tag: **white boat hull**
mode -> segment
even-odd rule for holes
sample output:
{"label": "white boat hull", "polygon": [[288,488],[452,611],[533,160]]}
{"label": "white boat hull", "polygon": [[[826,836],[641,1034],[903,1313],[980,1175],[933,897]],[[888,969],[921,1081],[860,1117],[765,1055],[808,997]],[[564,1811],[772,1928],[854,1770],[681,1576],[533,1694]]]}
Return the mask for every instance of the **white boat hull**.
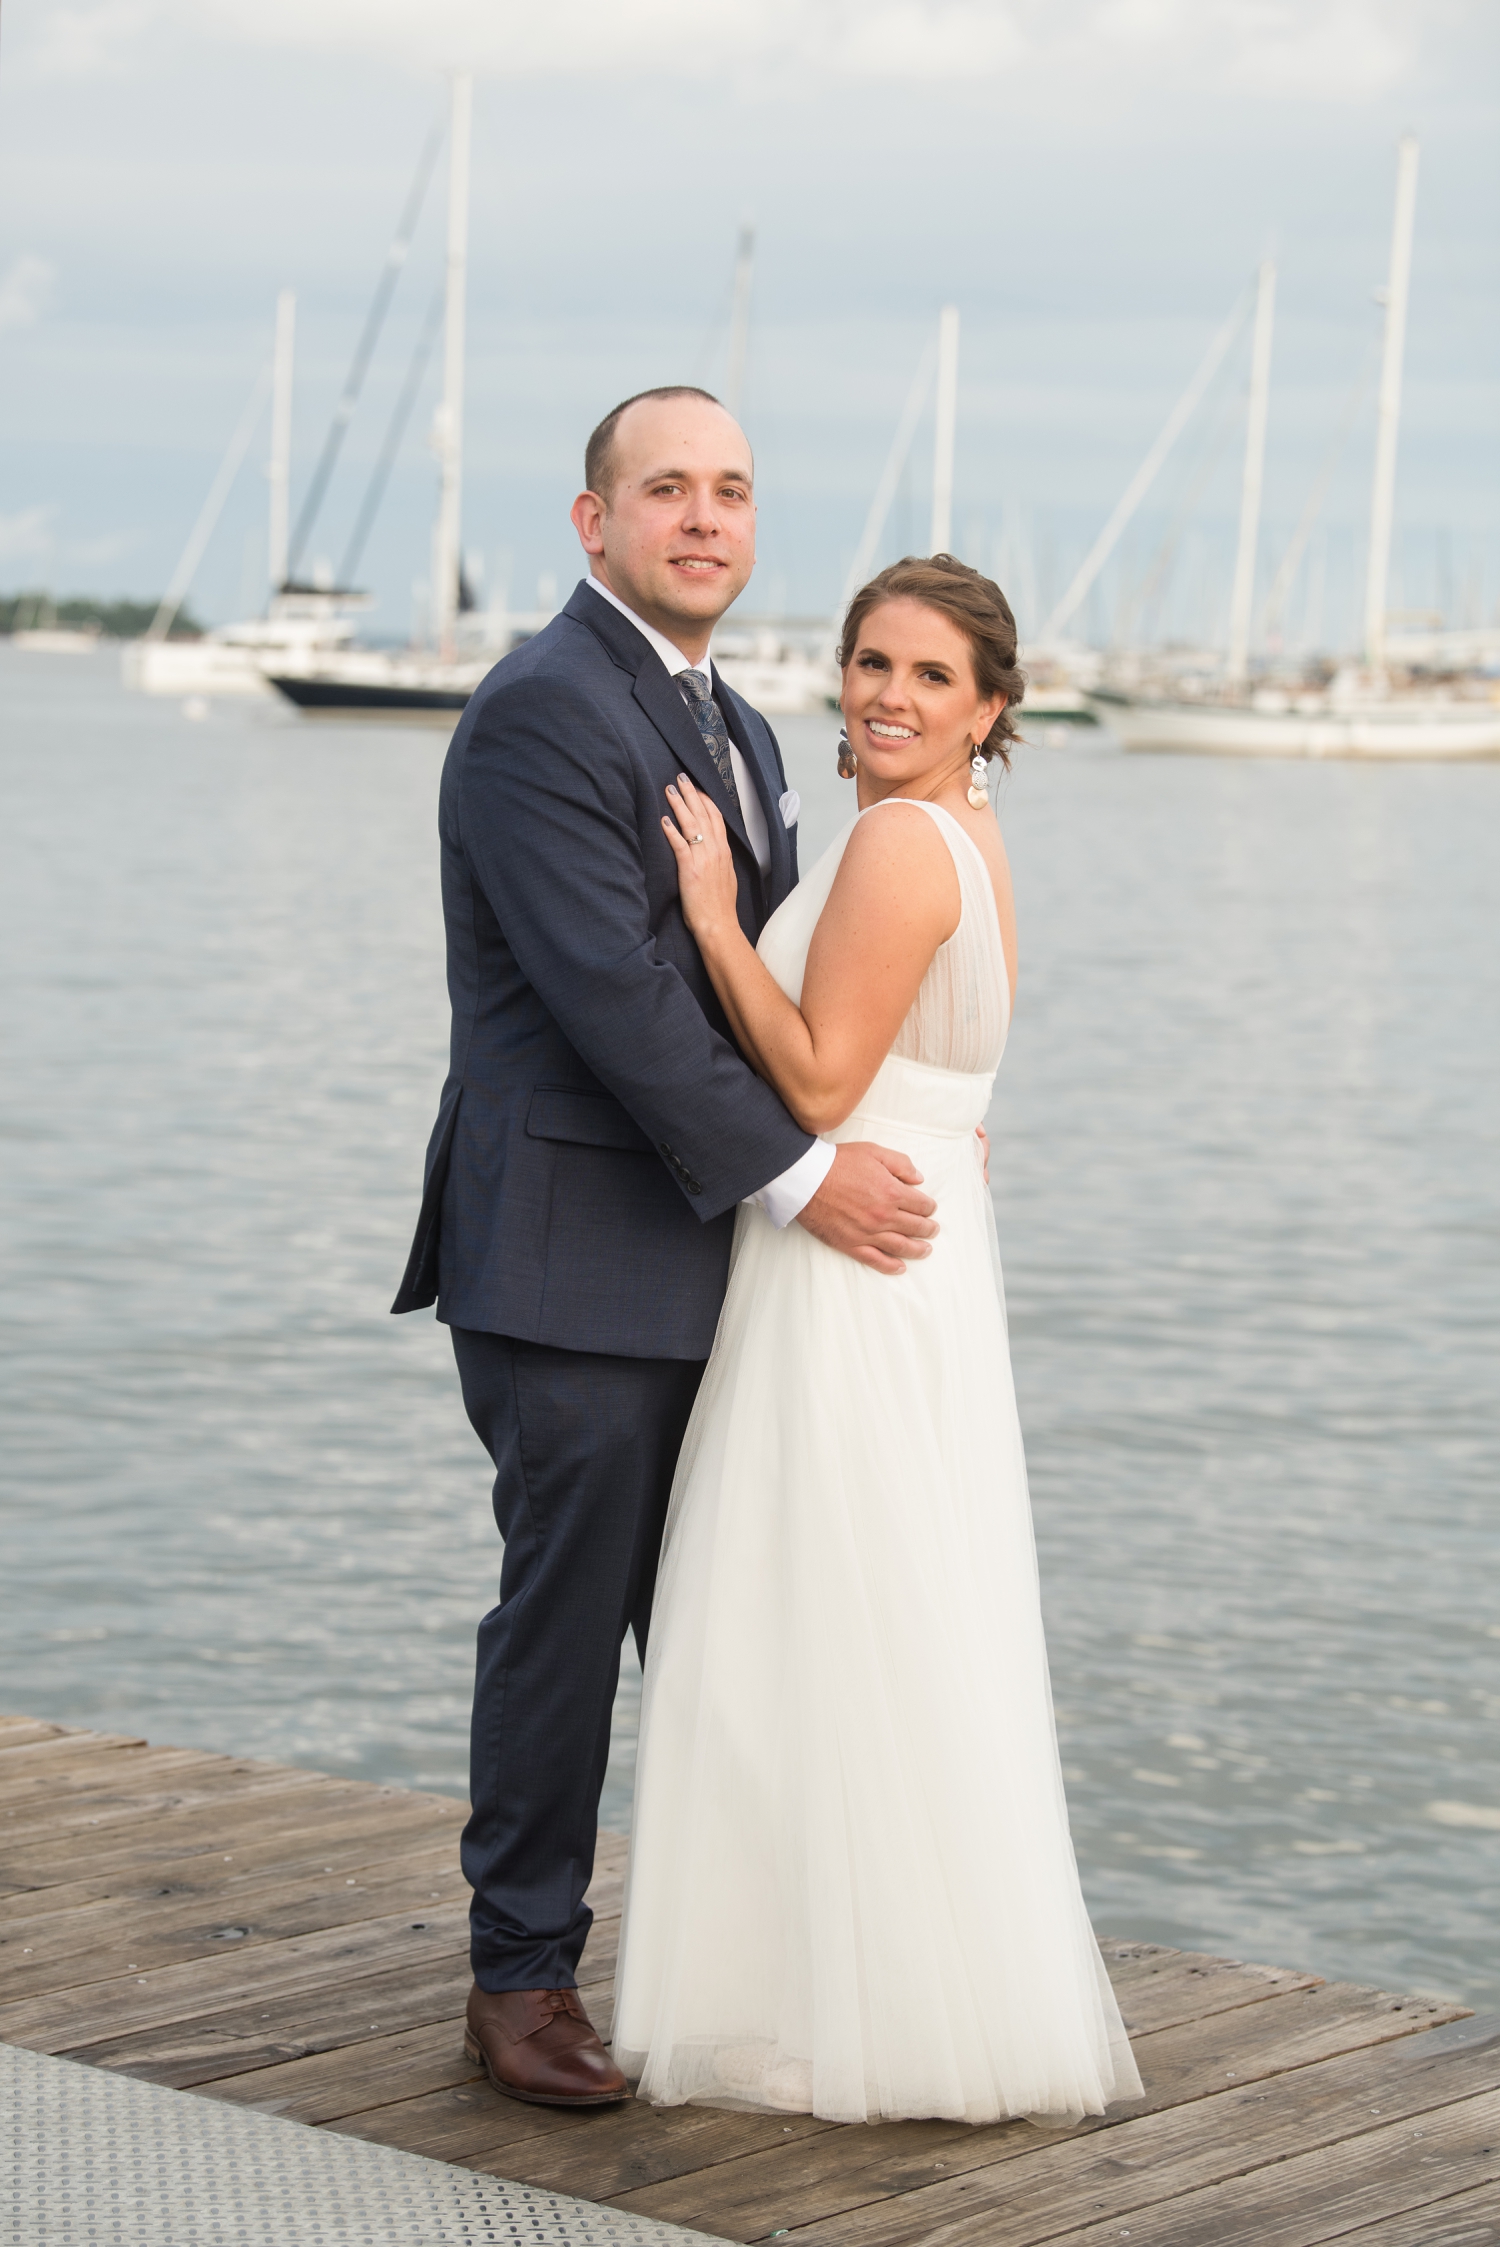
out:
{"label": "white boat hull", "polygon": [[86,654],[94,652],[98,647],[100,635],[97,630],[62,627],[32,627],[13,632],[9,638],[13,647],[35,653],[54,654]]}
{"label": "white boat hull", "polygon": [[1500,758],[1500,707],[1449,705],[1402,707],[1399,702],[1348,711],[1273,712],[1208,705],[1124,702],[1109,698],[1095,703],[1101,719],[1130,751],[1317,759],[1446,760]]}
{"label": "white boat hull", "polygon": [[120,656],[124,685],[135,691],[164,696],[265,697],[273,694],[257,649],[204,639],[179,641],[142,639],[126,643]]}
{"label": "white boat hull", "polygon": [[824,713],[836,705],[841,682],[836,666],[791,655],[775,658],[715,653],[714,665],[728,685],[754,708],[767,716]]}

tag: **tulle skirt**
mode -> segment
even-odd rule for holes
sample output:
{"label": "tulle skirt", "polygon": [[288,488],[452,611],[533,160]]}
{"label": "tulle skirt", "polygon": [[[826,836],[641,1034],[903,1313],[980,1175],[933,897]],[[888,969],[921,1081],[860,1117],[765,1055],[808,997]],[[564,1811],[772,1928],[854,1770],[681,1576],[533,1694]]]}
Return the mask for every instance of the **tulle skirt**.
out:
{"label": "tulle skirt", "polygon": [[835,1134],[908,1150],[937,1199],[941,1232],[931,1256],[897,1279],[880,1276],[747,1206],[739,1212],[730,1288],[674,1484],[646,1666],[613,2052],[645,2099],[780,2108],[847,2122],[888,2117],[1075,2119],[1139,2091],[1139,2079],[1079,1889],[1058,1762],[1022,1446],[1010,1368],[993,1217],[974,1134],[993,1080],[888,1059],[859,1112]]}

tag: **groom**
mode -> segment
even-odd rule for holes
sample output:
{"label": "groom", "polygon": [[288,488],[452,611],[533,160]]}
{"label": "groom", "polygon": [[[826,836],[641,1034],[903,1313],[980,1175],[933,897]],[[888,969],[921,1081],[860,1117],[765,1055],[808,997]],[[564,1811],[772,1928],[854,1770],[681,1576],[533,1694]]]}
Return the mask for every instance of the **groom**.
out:
{"label": "groom", "polygon": [[467,1414],[495,1464],[494,1511],[504,1546],[499,1602],[480,1624],[463,1869],[473,1889],[468,2048],[500,2090],[543,2104],[604,2104],[628,2092],[575,1995],[620,1649],[627,1628],[643,1654],[672,1472],[725,1292],[736,1205],[747,1199],[881,1272],[898,1276],[936,1230],[918,1174],[899,1153],[811,1139],[739,1055],[679,906],[675,860],[662,832],[666,787],[683,770],[714,799],[727,823],[738,872],[740,921],[752,941],[796,882],[796,804],[768,725],[710,669],[709,635],[753,571],[755,519],[751,452],[736,422],[705,392],[676,386],[640,394],[609,413],[590,439],[573,519],[590,568],[559,617],[492,670],[459,720],[442,776],[439,821],[452,1021],[451,1061],[427,1155],[423,1205],[396,1312],[433,1304],[450,1327]]}

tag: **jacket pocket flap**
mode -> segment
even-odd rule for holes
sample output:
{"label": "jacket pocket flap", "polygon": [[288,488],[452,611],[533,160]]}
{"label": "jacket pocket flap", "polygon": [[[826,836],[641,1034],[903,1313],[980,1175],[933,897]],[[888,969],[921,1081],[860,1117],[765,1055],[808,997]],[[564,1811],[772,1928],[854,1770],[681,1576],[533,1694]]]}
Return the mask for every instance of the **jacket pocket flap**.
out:
{"label": "jacket pocket flap", "polygon": [[655,1153],[652,1144],[620,1104],[607,1094],[586,1092],[560,1087],[538,1086],[533,1092],[527,1114],[526,1135],[537,1138],[648,1154]]}

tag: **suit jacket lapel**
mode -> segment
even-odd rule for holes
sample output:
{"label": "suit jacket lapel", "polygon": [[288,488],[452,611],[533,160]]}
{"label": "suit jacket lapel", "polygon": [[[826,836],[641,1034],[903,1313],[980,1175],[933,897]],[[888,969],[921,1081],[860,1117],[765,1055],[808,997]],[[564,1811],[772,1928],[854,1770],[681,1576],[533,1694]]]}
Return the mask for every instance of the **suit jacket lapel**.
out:
{"label": "suit jacket lapel", "polygon": [[[675,761],[717,805],[748,859],[751,876],[758,884],[759,872],[737,801],[729,796],[677,685],[639,630],[617,609],[580,582],[562,612],[594,634],[624,671],[633,675],[635,699],[667,743]],[[757,746],[750,746],[737,711],[731,714],[734,698],[717,678],[712,681],[732,739],[751,762],[766,809],[771,841],[773,903],[789,888],[789,850],[771,786],[769,803],[766,764]],[[778,866],[782,869],[777,890]]]}
{"label": "suit jacket lapel", "polygon": [[746,723],[752,712],[715,672],[713,686],[730,735],[745,761],[756,784],[767,827],[770,863],[766,885],[769,909],[774,911],[792,888],[790,839],[780,811],[780,776],[764,739],[764,727]]}
{"label": "suit jacket lapel", "polygon": [[725,819],[726,825],[747,853],[751,850],[738,803],[727,791],[678,687],[645,641],[641,641],[644,657],[635,676],[634,697],[666,740],[680,766],[713,801]]}

